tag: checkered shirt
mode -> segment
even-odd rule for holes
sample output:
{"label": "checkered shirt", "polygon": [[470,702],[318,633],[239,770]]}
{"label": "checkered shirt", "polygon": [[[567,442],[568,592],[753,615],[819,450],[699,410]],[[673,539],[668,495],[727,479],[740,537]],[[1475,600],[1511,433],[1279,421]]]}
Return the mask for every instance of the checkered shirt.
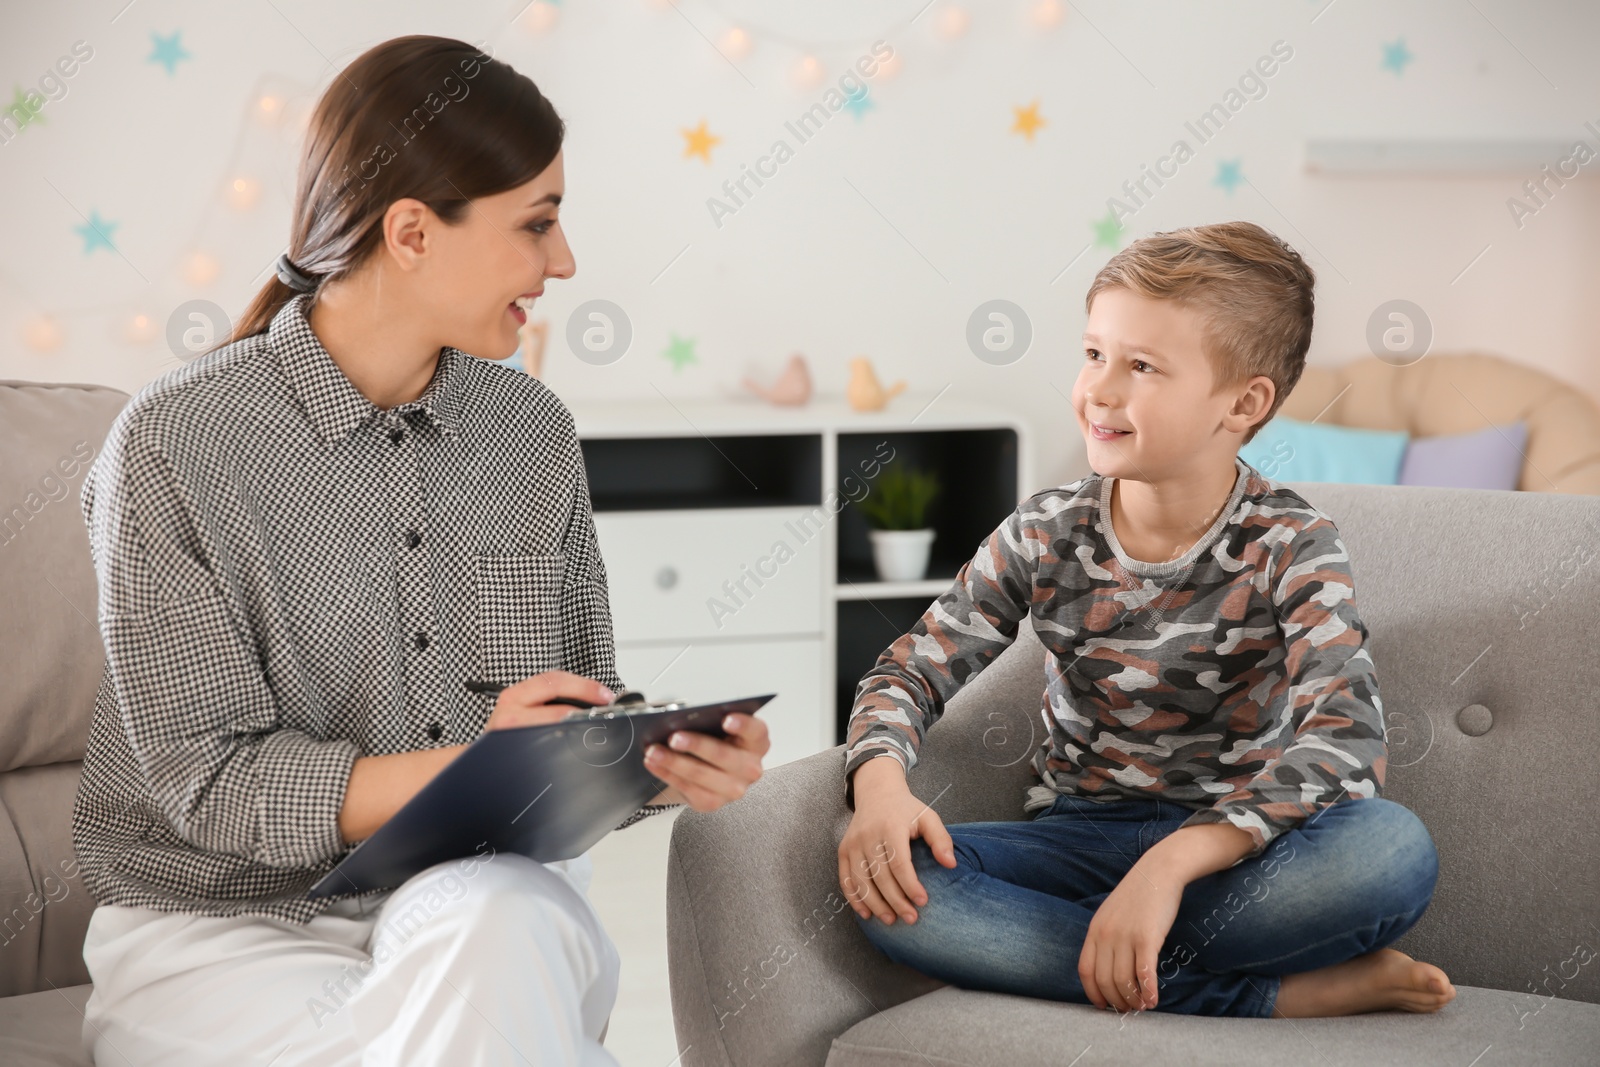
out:
{"label": "checkered shirt", "polygon": [[[619,694],[606,578],[572,414],[538,378],[445,347],[423,396],[387,411],[374,406],[340,371],[306,320],[311,297],[302,293],[276,314],[266,332],[234,342],[144,387],[119,415],[83,487],[82,502],[99,582],[98,615],[108,659],[95,707],[71,829],[81,868],[96,901],[216,915],[259,914],[305,923],[334,899],[307,900],[306,890],[350,851],[336,825],[355,758],[471,742],[484,729],[495,700],[464,689],[468,677],[510,682],[556,668],[599,680]],[[670,806],[646,806],[617,828]]]}

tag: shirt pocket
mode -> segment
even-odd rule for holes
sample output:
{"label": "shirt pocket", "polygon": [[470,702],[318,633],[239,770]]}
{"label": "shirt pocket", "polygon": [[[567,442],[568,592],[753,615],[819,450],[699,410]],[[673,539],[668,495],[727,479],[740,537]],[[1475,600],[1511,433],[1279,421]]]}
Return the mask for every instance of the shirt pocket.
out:
{"label": "shirt pocket", "polygon": [[513,683],[536,674],[562,667],[562,630],[561,607],[566,558],[562,553],[553,554],[475,557],[481,675],[485,680]]}

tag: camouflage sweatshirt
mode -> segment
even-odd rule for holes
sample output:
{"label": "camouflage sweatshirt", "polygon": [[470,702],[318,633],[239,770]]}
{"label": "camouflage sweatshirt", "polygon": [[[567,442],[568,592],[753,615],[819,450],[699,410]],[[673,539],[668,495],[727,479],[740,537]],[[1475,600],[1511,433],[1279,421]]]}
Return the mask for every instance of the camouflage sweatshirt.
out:
{"label": "camouflage sweatshirt", "polygon": [[1046,735],[1031,756],[1040,783],[1027,790],[1024,813],[1048,807],[1059,792],[1092,799],[1159,798],[1195,809],[1182,826],[1226,821],[1250,833],[1255,847],[1238,862],[1259,855],[1273,839],[1340,798],[1380,796],[1386,762],[1382,706],[1345,546],[1333,522],[1296,493],[1236,458],[1237,482],[1215,521],[1186,553],[1166,563],[1137,562],[1123,551],[1109,520],[1112,479],[1095,474],[1026,498],[990,536],[911,630],[888,647],[857,686],[846,741],[846,800],[853,810],[853,771],[867,759],[891,754],[909,768],[949,699],[1011,644],[1026,617],[1047,650],[1040,716]]}

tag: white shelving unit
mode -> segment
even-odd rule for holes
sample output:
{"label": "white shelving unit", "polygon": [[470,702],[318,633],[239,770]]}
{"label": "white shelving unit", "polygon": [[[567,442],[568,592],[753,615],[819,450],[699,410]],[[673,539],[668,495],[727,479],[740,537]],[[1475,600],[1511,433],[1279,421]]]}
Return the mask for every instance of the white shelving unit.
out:
{"label": "white shelving unit", "polygon": [[[599,544],[606,564],[621,679],[653,699],[712,699],[777,692],[763,713],[774,736],[768,767],[836,745],[840,691],[860,678],[847,659],[863,669],[944,590],[978,544],[1032,488],[1026,426],[1012,413],[963,401],[946,394],[900,394],[882,412],[856,413],[838,396],[817,396],[804,408],[778,408],[757,399],[569,402],[585,452]],[[865,559],[864,523],[850,502],[871,489],[860,461],[886,453],[893,459],[939,472],[944,488],[931,519],[939,532],[928,579],[912,582],[876,582]]]}
{"label": "white shelving unit", "polygon": [[835,586],[835,595],[840,600],[862,600],[922,597],[934,598],[949,586],[949,579],[925,579],[918,581],[895,581],[841,582]]}

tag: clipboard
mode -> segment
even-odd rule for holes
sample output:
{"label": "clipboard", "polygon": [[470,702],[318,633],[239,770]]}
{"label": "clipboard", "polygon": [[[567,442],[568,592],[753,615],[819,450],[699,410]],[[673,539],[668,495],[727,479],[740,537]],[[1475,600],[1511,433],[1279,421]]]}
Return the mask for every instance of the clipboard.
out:
{"label": "clipboard", "polygon": [[580,856],[666,786],[644,767],[643,751],[679,729],[726,737],[720,721],[729,713],[754,713],[777,695],[768,694],[700,705],[670,704],[661,709],[613,710],[616,706],[579,711],[553,723],[485,731],[377,831],[358,845],[307,892],[310,899],[395,888],[416,873],[441,862],[478,854],[485,843],[497,852],[516,852],[543,864]]}

